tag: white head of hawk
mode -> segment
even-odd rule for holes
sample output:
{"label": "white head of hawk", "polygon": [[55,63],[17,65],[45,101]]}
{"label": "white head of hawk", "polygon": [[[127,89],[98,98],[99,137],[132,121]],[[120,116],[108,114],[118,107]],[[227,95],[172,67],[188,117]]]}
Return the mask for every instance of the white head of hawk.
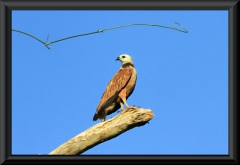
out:
{"label": "white head of hawk", "polygon": [[116,60],[122,61],[122,65],[119,70],[110,81],[107,86],[104,93],[103,94],[99,104],[96,110],[96,112],[93,118],[94,122],[95,121],[99,118],[102,122],[106,120],[106,116],[111,114],[118,110],[121,106],[122,111],[124,108],[124,104],[128,107],[129,107],[126,101],[127,99],[132,93],[135,87],[137,78],[137,73],[134,67],[134,64],[132,59],[130,55],[126,54],[121,54]]}

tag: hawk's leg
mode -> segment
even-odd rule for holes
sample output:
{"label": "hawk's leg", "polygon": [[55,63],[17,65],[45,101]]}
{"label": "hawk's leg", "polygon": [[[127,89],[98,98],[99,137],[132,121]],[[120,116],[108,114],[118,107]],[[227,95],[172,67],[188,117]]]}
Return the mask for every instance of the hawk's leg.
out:
{"label": "hawk's leg", "polygon": [[124,98],[123,101],[127,108],[129,107],[129,106]]}
{"label": "hawk's leg", "polygon": [[124,103],[128,109],[129,105],[127,104],[126,97],[126,88],[122,90],[119,94],[119,96],[123,102],[122,104],[122,101],[120,104],[122,108],[123,111],[123,103]]}
{"label": "hawk's leg", "polygon": [[124,104],[121,102],[120,101],[121,109],[124,110]]}

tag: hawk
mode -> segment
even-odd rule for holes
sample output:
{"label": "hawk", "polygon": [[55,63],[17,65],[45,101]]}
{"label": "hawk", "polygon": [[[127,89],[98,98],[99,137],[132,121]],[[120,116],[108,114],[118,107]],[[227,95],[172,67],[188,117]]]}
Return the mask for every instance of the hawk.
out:
{"label": "hawk", "polygon": [[99,119],[103,122],[106,120],[106,116],[111,114],[118,110],[121,106],[122,111],[124,108],[124,103],[128,108],[127,100],[134,90],[136,83],[137,77],[137,73],[134,67],[134,64],[132,59],[130,55],[124,54],[123,54],[118,57],[117,57],[116,61],[118,60],[122,62],[122,66],[121,66],[119,71],[115,74],[108,84],[102,96],[99,104],[97,107],[96,112],[93,118],[93,122]]}

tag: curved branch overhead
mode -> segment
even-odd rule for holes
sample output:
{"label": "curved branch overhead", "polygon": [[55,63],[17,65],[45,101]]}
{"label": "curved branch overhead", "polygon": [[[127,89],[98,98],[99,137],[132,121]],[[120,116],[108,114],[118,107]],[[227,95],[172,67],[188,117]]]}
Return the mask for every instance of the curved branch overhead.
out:
{"label": "curved branch overhead", "polygon": [[[33,38],[38,41],[44,45],[49,49],[52,49],[48,46],[51,44],[59,42],[73,38],[78,37],[89,35],[95,34],[97,33],[101,33],[108,30],[113,30],[119,28],[123,28],[131,26],[153,26],[157,27],[170,29],[175,30],[186,33],[188,33],[188,30],[186,29],[180,24],[176,22],[174,22],[173,25],[173,27],[160,25],[158,24],[154,24],[138,23],[122,25],[108,28],[103,29],[88,33],[80,34],[64,38],[50,42],[48,42],[49,36],[48,34],[47,41],[45,42],[32,35],[22,31],[14,29],[12,29],[12,31],[24,34],[28,36]],[[175,25],[177,25],[182,29],[180,29]]]}

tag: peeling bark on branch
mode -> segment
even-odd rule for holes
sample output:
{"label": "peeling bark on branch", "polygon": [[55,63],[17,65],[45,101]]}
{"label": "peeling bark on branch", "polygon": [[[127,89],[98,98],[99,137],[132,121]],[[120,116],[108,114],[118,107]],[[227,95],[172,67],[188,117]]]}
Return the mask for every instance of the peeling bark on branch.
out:
{"label": "peeling bark on branch", "polygon": [[95,146],[101,143],[111,139],[135,127],[142,126],[144,125],[154,117],[154,115],[150,109],[146,109],[135,107],[130,107],[122,111],[116,116],[104,122],[99,123],[93,126],[87,130],[74,137],[60,146],[49,154],[50,155],[78,155]]}

